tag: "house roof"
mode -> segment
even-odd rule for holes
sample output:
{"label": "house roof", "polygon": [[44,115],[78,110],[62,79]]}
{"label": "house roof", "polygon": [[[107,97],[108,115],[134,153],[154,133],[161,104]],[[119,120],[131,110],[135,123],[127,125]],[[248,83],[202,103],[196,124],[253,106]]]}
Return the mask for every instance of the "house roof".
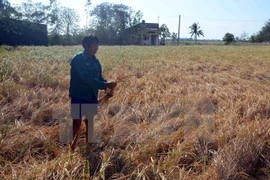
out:
{"label": "house roof", "polygon": [[128,28],[125,29],[130,29],[140,27],[144,27],[145,29],[152,30],[158,30],[159,26],[159,24],[157,23],[139,23],[141,24],[137,24]]}

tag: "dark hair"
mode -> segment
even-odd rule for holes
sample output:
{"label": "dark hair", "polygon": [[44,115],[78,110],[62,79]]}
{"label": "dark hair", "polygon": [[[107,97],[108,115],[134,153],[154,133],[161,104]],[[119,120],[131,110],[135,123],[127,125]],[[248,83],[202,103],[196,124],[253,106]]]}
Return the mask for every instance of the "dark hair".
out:
{"label": "dark hair", "polygon": [[86,46],[90,47],[92,44],[97,43],[95,44],[99,43],[99,39],[96,35],[90,34],[91,35],[84,36],[83,40],[82,41],[82,45],[85,49],[85,45]]}

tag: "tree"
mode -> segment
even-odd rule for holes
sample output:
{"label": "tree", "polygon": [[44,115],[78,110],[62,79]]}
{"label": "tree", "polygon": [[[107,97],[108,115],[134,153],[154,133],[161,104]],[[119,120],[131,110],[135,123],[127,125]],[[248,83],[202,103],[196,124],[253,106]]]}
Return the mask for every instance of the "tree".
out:
{"label": "tree", "polygon": [[201,36],[200,35],[204,37],[204,34],[203,30],[200,30],[201,26],[200,28],[199,23],[194,23],[189,27],[191,30],[191,32],[190,33],[192,38],[194,34],[195,36],[195,41],[197,44],[197,37]]}
{"label": "tree", "polygon": [[270,18],[267,23],[266,21],[266,23],[262,28],[257,35],[256,40],[258,42],[270,42]]}
{"label": "tree", "polygon": [[7,0],[0,0],[0,18],[16,18],[18,16],[18,12],[14,9],[16,8],[13,8]]}
{"label": "tree", "polygon": [[20,14],[20,19],[22,20],[26,20],[31,22],[47,24],[48,20],[48,14],[49,6],[47,6],[39,2],[40,3],[35,3],[30,0],[26,1],[28,2],[24,2],[19,6],[14,7],[16,8],[16,9]]}
{"label": "tree", "polygon": [[118,27],[114,26],[115,16],[114,15],[112,4],[108,3],[103,3],[101,4],[96,6],[91,12],[91,16],[95,17],[92,23],[92,24],[95,30],[95,34],[100,37],[100,43],[103,44],[113,44],[117,35],[117,31]]}
{"label": "tree", "polygon": [[86,26],[85,24],[86,28],[88,25],[88,18],[90,14],[90,7],[92,3],[91,4],[91,0],[87,0],[86,4],[85,5],[86,21]]}
{"label": "tree", "polygon": [[172,36],[173,46],[175,43],[175,41],[177,37],[177,33],[173,32],[171,38]]}
{"label": "tree", "polygon": [[60,6],[57,1],[58,0],[50,0],[50,4],[49,9],[50,7],[50,12],[48,16],[49,20],[48,22],[49,28],[50,35],[51,34],[60,35],[60,32],[62,28],[62,24],[60,16],[61,12],[60,11]]}
{"label": "tree", "polygon": [[131,22],[130,26],[133,26],[137,24],[141,23],[141,21],[143,17],[143,13],[140,11],[138,11],[135,13],[136,14],[131,17],[132,19],[131,18]]}
{"label": "tree", "polygon": [[253,43],[254,43],[258,40],[256,40],[256,35],[251,35],[249,41]]}
{"label": "tree", "polygon": [[169,29],[166,24],[162,24],[159,29],[159,34],[161,37],[160,45],[161,43],[161,45],[165,45],[165,42],[166,38],[171,36],[171,34],[169,30]]}
{"label": "tree", "polygon": [[233,42],[235,42],[235,40],[234,35],[230,33],[226,33],[224,37],[223,38],[223,42],[224,40],[226,45],[227,45]]}
{"label": "tree", "polygon": [[240,41],[248,41],[249,37],[247,33],[245,32],[243,32],[240,36]]}
{"label": "tree", "polygon": [[62,7],[61,10],[60,14],[61,24],[63,28],[62,29],[61,33],[66,35],[70,35],[74,33],[78,28],[79,26],[78,22],[79,22],[80,17],[78,13],[75,9],[68,8],[66,7]]}
{"label": "tree", "polygon": [[[92,23],[96,36],[97,34],[100,38],[100,43],[103,44],[121,44],[123,43],[122,36],[125,29],[131,25],[133,15],[134,11],[129,7],[125,5],[121,4],[106,3],[102,3],[102,4],[96,6],[91,12],[91,16],[95,17]],[[137,17],[139,17],[140,12]]]}
{"label": "tree", "polygon": [[67,45],[71,45],[71,35],[75,34],[76,30],[77,30],[79,25],[78,26],[79,19],[80,19],[78,14],[76,10],[65,7],[62,7],[60,16],[61,22],[62,20],[61,24],[63,28],[62,27],[62,32],[65,36],[65,40],[66,40],[65,44]]}

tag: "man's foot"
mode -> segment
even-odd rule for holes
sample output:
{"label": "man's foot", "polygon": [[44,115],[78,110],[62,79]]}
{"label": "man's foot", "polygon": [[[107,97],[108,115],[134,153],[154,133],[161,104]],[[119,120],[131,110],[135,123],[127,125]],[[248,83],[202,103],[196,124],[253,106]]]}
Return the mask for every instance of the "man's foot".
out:
{"label": "man's foot", "polygon": [[102,161],[102,155],[101,157],[100,153],[95,153],[97,152],[93,153],[94,152],[90,153],[86,156],[86,160],[88,161],[90,168],[90,176],[92,176],[96,174],[100,169]]}

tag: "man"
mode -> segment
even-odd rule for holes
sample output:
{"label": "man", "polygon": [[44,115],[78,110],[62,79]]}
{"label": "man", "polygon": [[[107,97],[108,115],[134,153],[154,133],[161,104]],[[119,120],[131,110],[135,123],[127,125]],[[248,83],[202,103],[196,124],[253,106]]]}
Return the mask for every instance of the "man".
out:
{"label": "man", "polygon": [[71,78],[70,81],[69,95],[71,99],[71,114],[73,121],[73,140],[71,144],[71,149],[74,150],[75,148],[78,136],[78,132],[80,128],[83,116],[85,116],[86,132],[86,144],[88,148],[94,141],[93,137],[94,131],[94,126],[93,117],[97,114],[98,110],[98,90],[109,90],[111,91],[115,88],[116,84],[115,82],[108,82],[103,78],[102,73],[102,69],[101,65],[99,61],[95,55],[97,53],[99,45],[99,40],[97,36],[93,35],[88,35],[83,38],[82,45],[84,47],[84,51],[79,53],[74,56],[70,63],[71,68],[70,73]]}

